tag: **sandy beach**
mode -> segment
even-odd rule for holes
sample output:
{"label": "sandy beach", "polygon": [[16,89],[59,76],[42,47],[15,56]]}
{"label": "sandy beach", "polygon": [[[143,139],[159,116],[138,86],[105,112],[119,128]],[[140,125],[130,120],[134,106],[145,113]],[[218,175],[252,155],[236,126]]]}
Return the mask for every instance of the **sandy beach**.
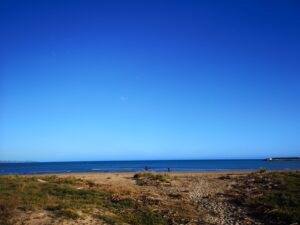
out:
{"label": "sandy beach", "polygon": [[96,183],[102,185],[116,193],[124,198],[128,197],[140,200],[146,202],[143,204],[150,204],[156,210],[161,210],[173,219],[172,224],[179,224],[177,220],[181,220],[182,224],[195,224],[199,223],[199,217],[206,217],[206,222],[213,224],[238,224],[239,220],[236,216],[236,209],[232,206],[227,205],[227,200],[217,197],[229,190],[233,183],[226,179],[219,179],[220,177],[227,176],[235,177],[238,176],[245,176],[253,171],[219,171],[191,172],[173,172],[169,173],[174,179],[167,183],[162,185],[137,185],[136,180],[132,179],[135,173],[87,173],[59,174],[58,177],[64,177],[73,176],[77,178],[86,179]]}
{"label": "sandy beach", "polygon": [[[162,216],[166,222],[151,222],[147,223],[147,215],[146,222],[126,222],[116,219],[111,219],[109,212],[105,212],[102,216],[97,216],[101,210],[94,208],[87,213],[82,209],[77,209],[79,216],[75,218],[56,217],[53,211],[43,209],[24,211],[19,211],[19,218],[12,224],[27,224],[31,225],[44,224],[145,224],[213,224],[217,225],[226,224],[230,225],[247,224],[257,225],[266,223],[254,217],[249,213],[249,209],[238,202],[243,198],[259,191],[257,184],[262,189],[267,188],[271,188],[273,184],[269,177],[270,172],[260,171],[210,171],[206,172],[181,172],[159,173],[73,173],[36,175],[23,175],[18,177],[35,181],[39,185],[43,185],[59,181],[60,185],[66,179],[72,180],[72,188],[79,191],[90,190],[102,190],[111,193],[109,198],[112,203],[119,203],[129,199],[135,202],[135,208],[146,208]],[[286,171],[272,171],[272,173],[288,174],[292,171],[284,170]],[[125,213],[123,208],[119,211],[112,211],[115,213]],[[298,174],[299,170],[292,173]],[[111,217],[116,218],[113,214]]]}

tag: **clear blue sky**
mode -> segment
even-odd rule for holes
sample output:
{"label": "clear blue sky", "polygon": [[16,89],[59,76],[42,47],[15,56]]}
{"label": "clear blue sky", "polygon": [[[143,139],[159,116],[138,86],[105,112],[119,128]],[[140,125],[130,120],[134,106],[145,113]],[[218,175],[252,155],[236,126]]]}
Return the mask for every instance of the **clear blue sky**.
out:
{"label": "clear blue sky", "polygon": [[253,158],[273,156],[300,156],[300,1],[264,1],[260,0],[238,1],[171,1],[152,0],[144,1],[36,0],[0,0],[0,71],[1,77],[0,160],[28,160],[51,161],[80,160],[178,159]]}

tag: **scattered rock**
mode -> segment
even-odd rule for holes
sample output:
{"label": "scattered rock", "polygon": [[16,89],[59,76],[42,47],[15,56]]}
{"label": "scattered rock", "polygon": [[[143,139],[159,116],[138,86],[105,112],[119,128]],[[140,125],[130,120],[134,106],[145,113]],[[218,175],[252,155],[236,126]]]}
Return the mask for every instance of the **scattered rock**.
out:
{"label": "scattered rock", "polygon": [[37,182],[44,183],[48,182],[42,179],[37,179]]}

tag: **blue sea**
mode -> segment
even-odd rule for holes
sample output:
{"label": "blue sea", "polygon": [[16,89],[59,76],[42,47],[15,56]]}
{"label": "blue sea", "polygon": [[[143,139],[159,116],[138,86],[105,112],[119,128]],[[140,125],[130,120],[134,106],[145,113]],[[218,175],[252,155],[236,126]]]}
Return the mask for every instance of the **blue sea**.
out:
{"label": "blue sea", "polygon": [[23,163],[0,163],[0,174],[32,174],[55,173],[87,172],[134,172],[145,171],[145,166],[150,171],[167,171],[168,167],[172,171],[204,171],[239,170],[253,170],[262,168],[271,169],[300,169],[300,161],[274,161],[252,160],[154,160],[150,161],[95,161],[73,162],[45,162]]}

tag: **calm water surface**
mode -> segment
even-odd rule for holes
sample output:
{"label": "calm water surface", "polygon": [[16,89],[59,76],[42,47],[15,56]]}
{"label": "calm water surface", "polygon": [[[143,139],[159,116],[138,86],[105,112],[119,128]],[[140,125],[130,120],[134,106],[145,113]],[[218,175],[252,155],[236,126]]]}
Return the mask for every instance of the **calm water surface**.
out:
{"label": "calm water surface", "polygon": [[259,160],[154,160],[152,161],[101,161],[79,162],[49,162],[27,163],[0,163],[0,174],[18,174],[41,173],[55,173],[78,172],[133,172],[144,171],[145,165],[152,171],[166,171],[169,167],[171,171],[201,171],[234,170],[246,170],[263,168],[270,169],[300,169],[300,161],[272,161],[274,162]]}

